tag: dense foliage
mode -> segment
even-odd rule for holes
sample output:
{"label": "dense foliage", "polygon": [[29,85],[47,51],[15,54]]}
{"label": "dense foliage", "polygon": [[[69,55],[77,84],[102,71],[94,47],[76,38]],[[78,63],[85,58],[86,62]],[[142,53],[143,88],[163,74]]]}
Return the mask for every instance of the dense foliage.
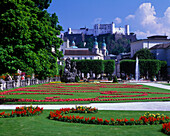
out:
{"label": "dense foliage", "polygon": [[86,74],[92,72],[96,74],[94,75],[100,74],[104,72],[104,73],[112,75],[111,74],[114,72],[115,64],[114,60],[72,60],[72,62],[75,61],[77,66],[76,67],[78,71],[81,71],[81,73],[85,73]]}
{"label": "dense foliage", "polygon": [[103,60],[104,66],[104,73],[112,75],[113,71],[114,73],[115,65],[115,61],[113,60]]}
{"label": "dense foliage", "polygon": [[[160,73],[158,73],[162,76],[162,80],[168,79],[167,78],[168,73],[167,68],[167,62],[165,61],[161,61],[161,66]],[[159,75],[158,74],[158,76],[159,76]]]}
{"label": "dense foliage", "polygon": [[131,74],[135,74],[135,67],[136,61],[134,60],[123,60],[121,61],[120,62],[120,69],[121,73],[124,73],[130,75]]}
{"label": "dense foliage", "polygon": [[158,60],[148,60],[150,59],[146,60],[142,59],[144,60],[139,60],[139,64],[140,74],[146,77],[147,77],[147,73],[149,77],[157,76],[156,75],[156,73],[157,75],[161,67],[161,62]]}
{"label": "dense foliage", "polygon": [[[144,77],[148,77],[146,76],[151,77],[156,76],[160,70],[161,70],[162,71],[164,68],[165,70],[166,65],[164,61],[163,62],[159,60],[150,59],[144,60],[146,59],[142,59],[140,60],[139,61],[139,65],[140,75]],[[135,75],[135,69],[136,61],[134,60],[122,60],[120,63],[120,69],[121,73],[124,73],[128,75],[132,74]],[[161,68],[162,66],[162,70],[161,69]]]}
{"label": "dense foliage", "polygon": [[134,54],[133,59],[137,59],[136,58],[137,55],[139,59],[154,59],[154,57],[152,53],[151,53],[149,49],[145,48],[141,49]]}
{"label": "dense foliage", "polygon": [[[125,52],[130,52],[130,40],[124,37],[121,37],[121,35],[118,39],[118,36],[117,38],[115,34],[103,34],[105,35],[101,35],[97,36],[98,46],[101,50],[102,47],[103,39],[104,38],[107,45],[107,49],[110,54],[118,55],[119,54]],[[91,50],[92,50],[94,42],[94,38],[96,37],[90,36],[85,36],[85,40],[84,40],[86,43],[85,47],[90,49]],[[83,42],[81,43],[76,43],[78,47],[83,48],[84,48],[84,44]]]}
{"label": "dense foliage", "polygon": [[36,6],[40,8],[41,10],[46,9],[49,7],[51,2],[53,1],[51,0],[31,0],[34,1]]}
{"label": "dense foliage", "polygon": [[[56,65],[57,57],[61,58],[62,53],[57,50],[63,41],[57,37],[62,29],[62,26],[57,25],[58,21],[56,14],[51,15],[45,10],[41,10],[48,7],[51,0],[46,0],[42,1],[42,0],[37,1],[27,0],[2,0],[0,3],[1,8],[0,15],[0,62],[1,67],[0,68],[1,74],[8,72],[9,73],[15,73],[19,69],[29,74],[34,73],[41,78],[45,77],[49,75],[56,74]],[[56,51],[56,54],[51,52],[51,47],[54,47]]]}
{"label": "dense foliage", "polygon": [[72,62],[75,61],[77,66],[76,67],[78,71],[81,71],[81,73],[85,73],[86,74],[91,72],[95,73],[96,77],[99,73],[100,75],[104,70],[104,65],[102,60],[72,60]]}

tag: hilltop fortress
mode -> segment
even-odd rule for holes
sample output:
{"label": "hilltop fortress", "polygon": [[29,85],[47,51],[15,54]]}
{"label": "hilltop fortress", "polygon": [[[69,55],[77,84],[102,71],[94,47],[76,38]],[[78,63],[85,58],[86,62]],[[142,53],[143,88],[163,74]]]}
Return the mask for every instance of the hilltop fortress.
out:
{"label": "hilltop fortress", "polygon": [[125,28],[120,27],[116,28],[114,23],[113,22],[110,24],[95,24],[93,29],[91,29],[84,27],[86,28],[74,29],[68,28],[67,34],[78,34],[91,35],[96,36],[106,34],[119,34],[128,35],[130,34],[129,29],[129,25],[125,25]]}

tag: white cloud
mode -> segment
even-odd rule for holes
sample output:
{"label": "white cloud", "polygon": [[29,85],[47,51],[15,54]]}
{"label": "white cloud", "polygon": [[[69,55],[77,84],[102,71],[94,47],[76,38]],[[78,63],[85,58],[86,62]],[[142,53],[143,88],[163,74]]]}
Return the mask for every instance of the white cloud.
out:
{"label": "white cloud", "polygon": [[102,18],[98,18],[94,19],[93,25],[94,24],[100,24],[102,20]]}
{"label": "white cloud", "polygon": [[145,38],[153,34],[158,35],[162,35],[167,34],[165,35],[170,36],[170,7],[168,7],[164,13],[164,16],[162,17],[158,17],[156,16],[156,12],[154,6],[153,7],[151,3],[142,3],[137,10],[134,15],[128,15],[126,18],[127,22],[131,22],[130,24],[133,28],[133,26],[137,28],[136,32],[137,36],[137,37],[141,38]]}
{"label": "white cloud", "polygon": [[114,20],[116,24],[120,24],[122,22],[121,18],[117,17],[114,19]]}
{"label": "white cloud", "polygon": [[134,19],[135,17],[135,15],[129,15],[125,18],[126,20],[130,19]]}
{"label": "white cloud", "polygon": [[138,11],[137,9],[136,16],[137,14],[141,22],[141,25],[146,26],[146,25],[155,24],[156,22],[156,16],[155,18],[156,13],[154,7],[150,5],[152,4],[150,3],[144,3],[140,5]]}
{"label": "white cloud", "polygon": [[164,17],[162,19],[165,24],[166,25],[170,25],[170,7],[168,7],[166,11],[164,13]]}

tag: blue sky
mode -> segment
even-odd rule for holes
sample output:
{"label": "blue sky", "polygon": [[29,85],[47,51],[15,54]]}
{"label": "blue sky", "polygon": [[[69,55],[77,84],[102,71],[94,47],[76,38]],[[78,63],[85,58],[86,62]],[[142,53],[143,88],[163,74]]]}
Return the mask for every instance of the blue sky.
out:
{"label": "blue sky", "polygon": [[85,26],[89,28],[93,28],[94,23],[109,23],[114,22],[116,25],[116,27],[120,27],[118,26],[124,27],[124,25],[129,24],[130,26],[130,32],[134,32],[136,33],[138,38],[147,38],[145,37],[157,34],[155,35],[166,35],[170,37],[170,0],[52,0],[52,2],[48,10],[49,13],[56,13],[59,19],[60,24],[63,28],[65,32],[70,27],[74,29],[78,29]]}

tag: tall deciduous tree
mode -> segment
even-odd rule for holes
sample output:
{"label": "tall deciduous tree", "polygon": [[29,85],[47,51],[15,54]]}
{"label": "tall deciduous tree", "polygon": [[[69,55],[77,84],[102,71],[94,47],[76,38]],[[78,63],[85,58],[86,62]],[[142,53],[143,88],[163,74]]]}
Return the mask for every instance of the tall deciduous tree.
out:
{"label": "tall deciduous tree", "polygon": [[51,2],[53,1],[51,0],[31,0],[34,1],[36,6],[40,8],[41,10],[46,9],[49,7]]}
{"label": "tall deciduous tree", "polygon": [[133,59],[137,59],[136,58],[137,55],[139,59],[154,59],[153,55],[150,51],[149,49],[145,48],[143,49],[141,49],[134,54]]}
{"label": "tall deciduous tree", "polygon": [[[12,73],[19,69],[28,73],[33,73],[38,74],[40,78],[53,74],[53,72],[56,68],[57,57],[62,57],[62,53],[57,50],[60,46],[63,40],[57,37],[62,29],[62,26],[57,25],[58,19],[54,13],[52,16],[45,10],[41,10],[32,0],[2,0],[0,3],[0,7],[3,7],[3,10],[0,11],[0,63],[1,67],[0,68],[1,74],[7,72]],[[56,50],[56,54],[52,53],[51,51],[52,45]]]}

